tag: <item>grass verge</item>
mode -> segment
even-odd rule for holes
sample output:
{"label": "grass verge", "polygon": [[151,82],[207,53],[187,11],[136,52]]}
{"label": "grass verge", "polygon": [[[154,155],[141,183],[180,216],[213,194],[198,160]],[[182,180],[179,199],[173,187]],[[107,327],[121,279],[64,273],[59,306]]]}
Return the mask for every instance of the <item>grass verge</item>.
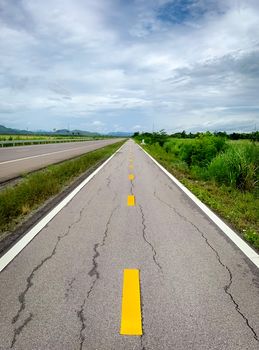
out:
{"label": "grass verge", "polygon": [[27,215],[42,205],[47,200],[60,192],[69,184],[79,176],[97,164],[105,160],[113,154],[126,141],[122,141],[88,153],[75,159],[69,160],[56,165],[51,165],[44,169],[25,176],[16,186],[8,187],[0,192],[0,239],[4,234],[5,232],[14,229],[17,224]]}
{"label": "grass verge", "polygon": [[259,214],[258,210],[259,206],[259,201],[258,194],[255,192],[241,191],[230,186],[224,185],[220,185],[214,181],[203,181],[195,178],[186,164],[174,158],[161,147],[154,145],[147,145],[143,147],[149,153],[162,165],[177,178],[201,200],[217,213],[239,232],[241,236],[259,251],[259,234],[258,230],[259,224]]}

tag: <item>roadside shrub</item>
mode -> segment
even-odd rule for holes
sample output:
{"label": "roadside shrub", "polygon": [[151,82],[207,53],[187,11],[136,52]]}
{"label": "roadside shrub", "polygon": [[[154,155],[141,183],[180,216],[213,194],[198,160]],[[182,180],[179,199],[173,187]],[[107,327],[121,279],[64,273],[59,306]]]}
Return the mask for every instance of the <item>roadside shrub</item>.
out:
{"label": "roadside shrub", "polygon": [[206,181],[209,180],[209,176],[207,167],[192,166],[190,170],[192,175],[194,179],[202,180]]}
{"label": "roadside shrub", "polygon": [[183,144],[183,143],[187,143],[191,141],[188,140],[182,141],[183,140],[175,139],[169,139],[164,145],[163,147],[167,153],[171,153],[175,155],[177,157],[179,156],[180,150]]}
{"label": "roadside shrub", "polygon": [[208,167],[208,173],[209,177],[215,180],[220,183],[222,183],[236,187],[242,190],[252,190],[256,188],[258,184],[259,156],[259,147],[255,144],[249,144],[231,145],[225,153],[220,154],[213,159]]}
{"label": "roadside shrub", "polygon": [[202,134],[199,138],[186,140],[172,140],[167,141],[164,145],[165,150],[174,154],[174,155],[179,157],[182,161],[186,162],[189,167],[195,166],[202,167],[206,167],[217,154],[222,151],[227,147],[225,138],[216,136],[209,134]]}

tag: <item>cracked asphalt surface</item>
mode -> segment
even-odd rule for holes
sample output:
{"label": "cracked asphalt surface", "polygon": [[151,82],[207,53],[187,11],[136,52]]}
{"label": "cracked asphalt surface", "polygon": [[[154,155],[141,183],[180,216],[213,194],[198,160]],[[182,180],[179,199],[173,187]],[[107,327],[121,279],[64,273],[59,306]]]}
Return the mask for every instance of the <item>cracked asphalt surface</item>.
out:
{"label": "cracked asphalt surface", "polygon": [[[115,156],[38,235],[12,262],[0,275],[0,349],[63,349],[106,349],[138,349],[142,350],[155,349],[207,349],[259,349],[259,271],[190,200],[171,181],[133,141],[128,141]],[[119,334],[121,311],[122,278],[124,268],[139,268],[140,274],[143,336],[123,336]],[[134,207],[127,207],[127,196],[131,193],[135,195],[136,203]],[[130,149],[133,154],[133,170],[129,169]],[[132,182],[127,179],[130,171],[136,176]]]}

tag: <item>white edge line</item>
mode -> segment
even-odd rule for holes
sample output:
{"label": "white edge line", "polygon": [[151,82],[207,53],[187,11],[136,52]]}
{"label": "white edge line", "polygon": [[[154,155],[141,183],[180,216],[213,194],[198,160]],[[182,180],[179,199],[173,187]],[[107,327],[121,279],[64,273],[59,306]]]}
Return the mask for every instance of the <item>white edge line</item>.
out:
{"label": "white edge line", "polygon": [[259,268],[259,255],[241,238],[226,224],[211,210],[202,202],[189,190],[178,180],[159,163],[148,153],[139,145],[138,145],[142,151],[146,153],[149,158],[175,183],[198,207],[218,226],[221,230],[246,256]]}
{"label": "white edge line", "polygon": [[[0,165],[11,163],[15,162],[22,161],[35,158],[43,157],[45,156],[52,155],[60,153],[69,152],[67,151],[72,151],[85,148],[86,147],[90,145],[88,144],[81,147],[79,147],[68,149],[57,151],[32,156],[15,159],[6,161],[0,162]],[[107,144],[107,146],[109,145],[113,145],[111,144]],[[105,147],[106,145],[102,146]],[[98,142],[98,141],[99,140],[95,141]],[[91,152],[91,151],[92,150],[88,151]],[[101,139],[100,141],[102,141]]]}
{"label": "white edge line", "polygon": [[68,151],[72,151],[84,148],[85,147],[78,147],[76,148],[68,149],[59,151],[51,152],[43,154],[36,155],[27,157],[20,158],[12,160],[4,161],[0,163],[0,165],[5,164],[21,161],[22,161],[30,159],[42,157],[54,154],[63,153]]}
{"label": "white edge line", "polygon": [[113,154],[98,168],[92,173],[84,180],[66,197],[39,222],[30,230],[11,248],[0,258],[0,272],[21,252],[38,233],[58,214],[77,194],[105,165],[119,152],[124,145],[123,145]]}

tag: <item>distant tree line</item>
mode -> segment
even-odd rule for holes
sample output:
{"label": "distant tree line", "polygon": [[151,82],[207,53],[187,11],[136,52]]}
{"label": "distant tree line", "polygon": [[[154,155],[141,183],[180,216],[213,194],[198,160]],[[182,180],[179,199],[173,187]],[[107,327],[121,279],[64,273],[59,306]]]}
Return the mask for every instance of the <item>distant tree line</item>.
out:
{"label": "distant tree line", "polygon": [[142,133],[136,132],[134,133],[133,138],[140,139],[150,140],[151,142],[149,143],[153,143],[158,142],[161,146],[165,142],[168,137],[172,138],[187,139],[192,139],[199,138],[206,135],[207,136],[216,136],[231,140],[242,140],[247,139],[245,140],[259,141],[259,131],[257,131],[249,133],[239,133],[235,132],[230,134],[221,131],[212,133],[207,131],[208,132],[203,133],[199,132],[195,133],[188,133],[184,130],[181,132],[179,132],[171,134],[166,134],[165,130],[161,130],[158,132],[149,133],[147,132]]}

